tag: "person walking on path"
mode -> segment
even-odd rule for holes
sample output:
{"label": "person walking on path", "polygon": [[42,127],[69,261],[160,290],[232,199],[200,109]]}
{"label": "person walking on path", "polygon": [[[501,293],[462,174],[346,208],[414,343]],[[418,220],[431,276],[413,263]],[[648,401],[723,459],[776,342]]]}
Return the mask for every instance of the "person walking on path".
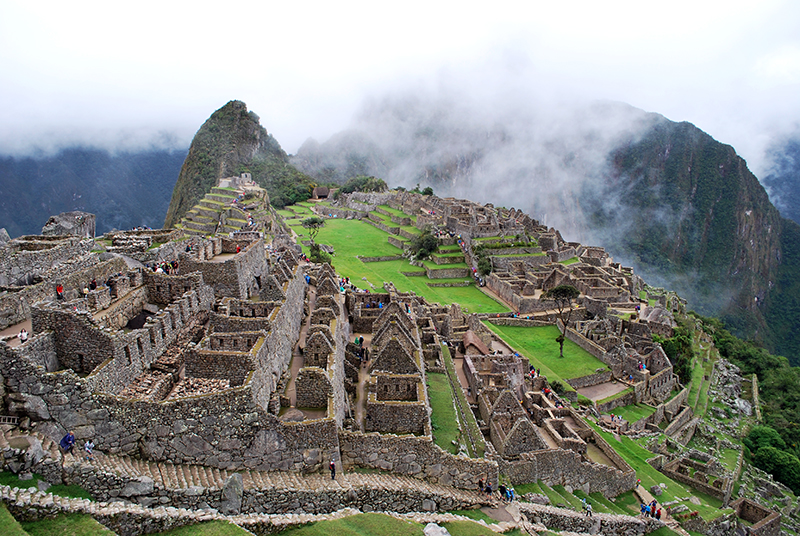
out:
{"label": "person walking on path", "polygon": [[480,492],[484,492],[484,484],[483,479],[479,479],[478,484],[478,485]]}
{"label": "person walking on path", "polygon": [[331,479],[335,481],[336,466],[334,460],[332,459],[329,464],[329,467],[331,475]]}
{"label": "person walking on path", "polygon": [[87,439],[87,440],[83,447],[85,452],[87,462],[88,461],[93,461],[94,459],[93,454],[93,450],[95,446],[91,439]]}
{"label": "person walking on path", "polygon": [[588,517],[592,517],[592,507],[590,503],[587,503],[586,506],[586,516]]}

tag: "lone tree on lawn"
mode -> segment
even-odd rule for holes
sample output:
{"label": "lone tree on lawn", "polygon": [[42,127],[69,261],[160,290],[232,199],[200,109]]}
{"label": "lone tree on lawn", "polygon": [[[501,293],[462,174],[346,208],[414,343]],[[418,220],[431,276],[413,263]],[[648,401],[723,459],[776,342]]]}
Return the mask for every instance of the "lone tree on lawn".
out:
{"label": "lone tree on lawn", "polygon": [[560,357],[563,358],[563,349],[566,336],[566,332],[572,311],[572,302],[580,295],[580,291],[576,287],[569,285],[560,285],[551,289],[543,294],[543,298],[552,300],[555,302],[558,312],[558,316],[562,323],[562,334],[556,339],[560,346]]}
{"label": "lone tree on lawn", "polygon": [[315,239],[322,227],[325,227],[325,220],[318,216],[313,216],[302,220],[301,225],[308,230],[311,241],[309,248],[311,252],[309,256],[312,262],[323,262],[320,252],[320,246],[315,241]]}
{"label": "lone tree on lawn", "polygon": [[302,220],[301,225],[309,231],[309,235],[313,246],[315,243],[315,239],[321,229],[321,228],[325,226],[325,220],[318,216],[313,216]]}

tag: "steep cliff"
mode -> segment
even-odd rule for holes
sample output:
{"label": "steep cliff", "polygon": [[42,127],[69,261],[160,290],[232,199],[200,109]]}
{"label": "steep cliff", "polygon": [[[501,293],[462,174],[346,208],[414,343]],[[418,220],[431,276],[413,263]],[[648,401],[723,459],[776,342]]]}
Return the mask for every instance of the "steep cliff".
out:
{"label": "steep cliff", "polygon": [[307,197],[313,182],[311,178],[296,170],[288,161],[288,157],[279,144],[259,123],[259,118],[254,112],[248,112],[246,105],[240,101],[231,101],[212,114],[200,128],[193,139],[175,186],[165,220],[164,227],[172,227],[199,199],[216,185],[218,179],[250,172],[255,182],[267,190],[273,205],[281,206],[294,200],[294,192]]}
{"label": "steep cliff", "polygon": [[[618,230],[608,247],[636,265],[644,267],[646,273],[665,281],[672,288],[690,297],[692,307],[706,314],[719,314],[737,331],[772,346],[775,338],[767,325],[764,312],[767,296],[777,280],[781,257],[783,220],[770,202],[764,189],[732,147],[720,143],[689,123],[676,123],[663,119],[658,121],[639,138],[616,149],[610,155],[611,170],[604,187],[604,196],[587,205],[590,220],[597,228]],[[619,209],[610,215],[604,200],[617,199]]]}

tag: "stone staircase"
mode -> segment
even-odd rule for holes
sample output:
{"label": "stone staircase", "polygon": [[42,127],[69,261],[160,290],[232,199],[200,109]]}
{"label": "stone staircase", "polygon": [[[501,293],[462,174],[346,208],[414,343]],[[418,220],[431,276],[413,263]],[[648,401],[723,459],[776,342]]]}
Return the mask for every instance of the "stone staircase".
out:
{"label": "stone staircase", "polygon": [[93,463],[67,456],[66,465],[70,463],[83,466],[90,465],[102,471],[133,479],[147,477],[152,479],[156,487],[168,490],[185,490],[191,488],[222,489],[229,477],[236,473],[241,474],[245,490],[277,490],[314,492],[337,491],[353,489],[379,489],[383,491],[404,491],[413,490],[432,496],[448,498],[458,502],[467,502],[477,505],[487,504],[487,500],[484,495],[474,491],[467,491],[431,483],[416,478],[393,474],[361,473],[337,473],[336,479],[332,480],[327,473],[300,474],[295,472],[233,471],[197,465],[177,465],[166,462],[152,462],[124,456],[97,454]]}
{"label": "stone staircase", "polygon": [[0,434],[0,452],[9,448],[27,448],[27,437],[40,440],[48,463],[61,465],[66,472],[74,475],[94,472],[111,474],[129,480],[152,479],[155,489],[182,491],[193,489],[222,490],[230,476],[236,473],[241,474],[245,490],[277,492],[281,491],[314,493],[341,492],[350,490],[390,492],[412,492],[437,499],[475,506],[491,503],[484,495],[476,491],[468,491],[430,483],[420,479],[401,475],[378,473],[337,473],[336,479],[332,480],[327,473],[300,474],[295,472],[233,471],[198,465],[187,465],[148,461],[126,456],[95,452],[94,461],[86,461],[83,456],[82,445],[76,445],[74,453],[63,455],[57,443],[41,433],[13,429]]}

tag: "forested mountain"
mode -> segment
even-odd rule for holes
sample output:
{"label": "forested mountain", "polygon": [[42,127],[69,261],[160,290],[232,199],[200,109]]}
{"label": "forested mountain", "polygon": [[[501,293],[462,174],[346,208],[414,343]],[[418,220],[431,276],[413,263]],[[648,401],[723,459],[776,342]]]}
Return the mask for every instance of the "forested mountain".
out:
{"label": "forested mountain", "polygon": [[791,327],[800,324],[800,286],[794,282],[800,255],[800,234],[795,223],[781,217],[761,185],[732,147],[722,144],[690,123],[680,123],[621,104],[606,103],[545,113],[522,107],[505,113],[462,107],[449,102],[407,98],[387,99],[364,110],[352,128],[326,142],[307,141],[293,160],[300,169],[315,177],[340,179],[353,172],[384,177],[390,185],[431,185],[439,196],[453,195],[523,209],[546,224],[560,229],[566,238],[605,247],[619,261],[631,265],[651,283],[665,285],[689,299],[691,307],[705,314],[721,316],[736,334],[753,339],[800,364],[800,335]]}
{"label": "forested mountain", "polygon": [[52,156],[40,157],[0,157],[0,189],[4,194],[0,199],[0,227],[5,227],[12,237],[27,234],[38,234],[51,215],[75,209],[97,214],[97,233],[103,233],[114,228],[127,229],[142,225],[157,228],[161,226],[178,173],[187,151],[150,150],[138,152],[112,154],[104,150],[76,147],[63,150]]}

